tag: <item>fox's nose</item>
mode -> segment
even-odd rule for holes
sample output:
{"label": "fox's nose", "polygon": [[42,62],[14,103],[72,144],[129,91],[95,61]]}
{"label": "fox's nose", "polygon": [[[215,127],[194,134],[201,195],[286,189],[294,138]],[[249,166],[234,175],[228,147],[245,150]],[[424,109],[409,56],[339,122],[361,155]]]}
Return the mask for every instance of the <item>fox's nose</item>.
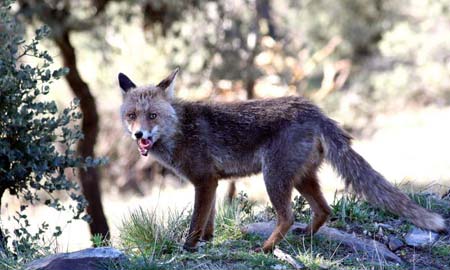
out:
{"label": "fox's nose", "polygon": [[134,134],[136,138],[137,139],[138,139],[142,138],[143,134],[143,132],[141,131],[139,131]]}

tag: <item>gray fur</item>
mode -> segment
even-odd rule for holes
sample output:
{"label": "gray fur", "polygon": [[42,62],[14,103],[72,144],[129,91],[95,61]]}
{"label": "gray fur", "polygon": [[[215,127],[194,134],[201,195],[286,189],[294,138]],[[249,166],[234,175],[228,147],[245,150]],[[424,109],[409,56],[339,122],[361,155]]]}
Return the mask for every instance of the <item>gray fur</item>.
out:
{"label": "gray fur", "polygon": [[[166,92],[167,87],[173,88],[173,81],[176,77],[176,71],[159,85],[130,89],[125,95],[121,111],[128,130],[132,135],[137,129],[151,130],[158,125],[158,138],[152,138],[153,144],[149,153],[178,175],[192,182],[196,188],[195,208],[189,237],[185,246],[193,248],[201,236],[207,234],[211,237],[214,211],[210,205],[215,199],[214,193],[219,179],[240,177],[262,172],[269,197],[278,215],[279,220],[278,227],[262,248],[266,251],[281,239],[293,221],[290,205],[291,193],[294,187],[302,193],[314,207],[317,218],[311,229],[314,232],[321,226],[330,212],[317,183],[316,172],[325,157],[342,177],[347,185],[370,202],[407,218],[419,227],[436,231],[445,230],[444,220],[439,215],[431,213],[412,202],[409,198],[388,182],[351,148],[350,138],[335,122],[324,115],[318,107],[301,97],[288,97],[228,103],[189,102],[176,99]],[[135,122],[127,120],[126,115],[131,112],[137,115]],[[158,114],[158,118],[150,120],[144,116],[149,112]],[[209,215],[209,221],[204,215]]]}
{"label": "gray fur", "polygon": [[356,194],[363,196],[369,202],[406,218],[419,227],[435,231],[441,231],[445,230],[445,221],[440,215],[432,213],[419,206],[412,201],[403,193],[391,184],[379,173],[372,168],[368,162],[364,159],[350,147],[350,138],[339,129],[331,120],[323,121],[322,127],[324,135],[323,140],[326,147],[326,157],[331,163],[335,169],[344,179],[346,186],[350,186]]}

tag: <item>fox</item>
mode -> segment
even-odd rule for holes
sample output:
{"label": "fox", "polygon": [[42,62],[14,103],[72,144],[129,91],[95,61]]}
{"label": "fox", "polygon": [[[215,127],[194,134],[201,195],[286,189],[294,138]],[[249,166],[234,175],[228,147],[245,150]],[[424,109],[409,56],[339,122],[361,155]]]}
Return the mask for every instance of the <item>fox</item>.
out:
{"label": "fox", "polygon": [[271,203],[276,213],[277,223],[269,238],[256,251],[269,252],[284,238],[294,221],[291,205],[291,194],[295,188],[309,204],[313,214],[311,222],[299,233],[314,234],[327,220],[331,211],[320,189],[317,172],[324,160],[328,161],[352,191],[370,203],[406,218],[418,227],[438,232],[447,232],[445,221],[439,214],[433,213],[419,206],[372,168],[370,164],[351,147],[351,136],[333,120],[325,115],[320,108],[305,98],[294,96],[233,102],[216,103],[207,101],[187,101],[174,96],[176,78],[180,68],[176,69],[156,85],[137,86],[129,77],[122,73],[118,73],[118,81],[123,94],[123,102],[120,108],[120,115],[126,131],[136,142],[139,153],[144,156],[150,155],[180,178],[188,180],[196,189],[192,216],[188,233],[183,246],[186,251],[197,251],[199,241],[210,241],[214,235],[216,189],[220,179],[234,179],[262,172],[264,183]]}

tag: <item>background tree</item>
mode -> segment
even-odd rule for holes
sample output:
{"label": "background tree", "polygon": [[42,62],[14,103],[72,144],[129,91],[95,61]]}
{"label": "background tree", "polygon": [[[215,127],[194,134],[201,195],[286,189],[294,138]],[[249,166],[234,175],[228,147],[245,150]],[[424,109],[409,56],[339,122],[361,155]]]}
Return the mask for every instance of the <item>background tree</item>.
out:
{"label": "background tree", "polygon": [[[88,32],[95,33],[96,29],[107,23],[107,19],[104,13],[111,1],[107,0],[76,1],[52,0],[19,0],[20,8],[18,15],[30,23],[37,21],[44,23],[52,29],[51,38],[59,49],[65,66],[69,68],[69,73],[65,77],[73,93],[80,101],[80,106],[83,116],[81,127],[84,136],[77,146],[78,153],[83,157],[95,157],[95,147],[99,130],[99,117],[95,99],[88,84],[81,77],[77,63],[76,49],[71,42],[71,33],[82,32]],[[99,234],[109,239],[109,229],[102,205],[100,185],[101,176],[97,168],[91,167],[86,170],[79,170],[80,181],[84,195],[89,203],[87,211],[92,218],[90,225],[91,234]],[[142,10],[141,14],[145,18],[144,29],[153,23],[158,24],[163,34],[173,23],[182,17],[182,12],[198,7],[201,1],[182,1],[178,2],[168,1],[144,1],[140,3]],[[132,1],[121,1],[132,5],[137,4]]]}
{"label": "background tree", "polygon": [[[84,135],[83,139],[78,143],[77,150],[82,157],[95,157],[95,153],[94,149],[97,139],[99,127],[99,118],[95,101],[88,84],[81,77],[77,64],[76,51],[70,39],[71,33],[78,31],[90,31],[98,22],[98,18],[103,12],[106,6],[109,1],[104,0],[92,1],[96,11],[86,17],[79,18],[73,11],[84,7],[72,1],[34,1],[20,0],[20,9],[19,14],[26,18],[30,23],[35,19],[48,25],[52,30],[51,38],[60,50],[64,64],[69,70],[66,79],[73,93],[80,101],[80,108],[83,115],[81,129]],[[91,234],[99,234],[106,238],[109,238],[109,229],[103,209],[101,198],[100,183],[101,179],[97,167],[90,167],[86,170],[82,169],[78,170],[79,177],[84,195],[89,203],[87,211],[92,218],[90,225]]]}
{"label": "background tree", "polygon": [[[43,248],[38,246],[45,230],[49,229],[49,224],[43,223],[36,234],[31,234],[29,229],[31,225],[24,211],[30,205],[42,203],[59,211],[71,211],[75,219],[83,218],[88,221],[89,217],[83,214],[87,202],[78,192],[78,185],[67,177],[66,170],[78,168],[82,170],[98,164],[99,160],[89,160],[85,162],[76,156],[73,145],[83,137],[77,125],[71,128],[82,117],[77,109],[78,101],[74,101],[71,106],[60,111],[54,101],[48,101],[44,98],[49,92],[52,83],[68,73],[67,68],[54,69],[50,68],[53,60],[47,51],[40,50],[38,46],[40,41],[49,35],[49,27],[43,27],[36,30],[34,38],[29,42],[24,39],[18,21],[11,17],[9,9],[12,1],[3,1],[0,5],[0,189],[0,208],[2,195],[7,191],[18,198],[21,204],[20,209],[14,219],[17,223],[13,232],[5,231],[0,227],[0,253],[8,255],[12,253],[26,254]],[[55,194],[63,190],[73,202],[68,206],[62,203]],[[61,232],[61,228],[56,226],[54,236],[58,236]]]}
{"label": "background tree", "polygon": [[[69,68],[69,73],[65,77],[73,93],[80,101],[80,108],[83,115],[81,127],[84,136],[77,146],[78,153],[83,157],[95,157],[95,147],[99,130],[99,117],[95,100],[88,85],[81,76],[77,64],[76,50],[71,41],[71,34],[77,32],[95,32],[96,28],[108,22],[104,13],[108,5],[112,1],[106,0],[78,1],[39,0],[19,0],[20,8],[18,15],[30,23],[37,21],[44,23],[52,29],[51,38],[59,49],[65,66]],[[84,195],[89,203],[87,211],[92,218],[90,225],[91,234],[99,234],[109,239],[109,229],[102,205],[100,185],[101,176],[97,168],[91,167],[86,170],[79,170],[78,174]],[[157,24],[162,34],[176,21],[181,19],[184,12],[199,7],[201,1],[183,1],[179,2],[167,1],[156,2],[152,1],[142,1],[141,6],[144,19],[144,28]],[[123,1],[133,5],[135,2]]]}

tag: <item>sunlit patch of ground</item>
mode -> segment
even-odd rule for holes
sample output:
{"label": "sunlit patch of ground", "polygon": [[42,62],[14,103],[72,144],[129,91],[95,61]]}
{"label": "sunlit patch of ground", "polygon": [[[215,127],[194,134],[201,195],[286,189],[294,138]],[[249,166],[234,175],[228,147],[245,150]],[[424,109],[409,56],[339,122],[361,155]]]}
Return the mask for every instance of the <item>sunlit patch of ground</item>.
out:
{"label": "sunlit patch of ground", "polygon": [[[353,147],[372,164],[379,171],[391,181],[397,183],[408,181],[420,186],[432,184],[434,190],[450,189],[450,165],[448,157],[450,150],[450,127],[449,123],[450,115],[450,108],[430,108],[407,111],[393,115],[381,115],[374,120],[378,131],[368,140],[356,140]],[[103,198],[105,210],[111,229],[113,241],[120,233],[118,229],[124,216],[128,214],[130,210],[138,207],[158,209],[162,212],[172,209],[191,209],[193,200],[193,188],[189,185],[181,188],[167,187],[163,190],[157,185],[146,197],[127,197],[117,194],[104,194]],[[57,240],[59,251],[76,250],[90,246],[88,226],[79,220],[65,227],[62,235]],[[261,176],[259,175],[238,182],[238,191],[245,191],[251,198],[267,204],[268,200]],[[344,189],[342,183],[328,166],[323,166],[320,175],[323,190],[329,202],[333,199],[335,191]],[[29,208],[29,215],[32,221],[37,223],[45,221],[53,226],[64,221],[64,215],[43,207]],[[2,209],[2,223],[10,227],[11,221],[6,220],[6,210],[10,213],[14,212],[17,203],[5,197],[5,202],[10,201],[8,209]],[[227,184],[224,180],[219,187],[219,199],[222,198],[227,188]]]}

